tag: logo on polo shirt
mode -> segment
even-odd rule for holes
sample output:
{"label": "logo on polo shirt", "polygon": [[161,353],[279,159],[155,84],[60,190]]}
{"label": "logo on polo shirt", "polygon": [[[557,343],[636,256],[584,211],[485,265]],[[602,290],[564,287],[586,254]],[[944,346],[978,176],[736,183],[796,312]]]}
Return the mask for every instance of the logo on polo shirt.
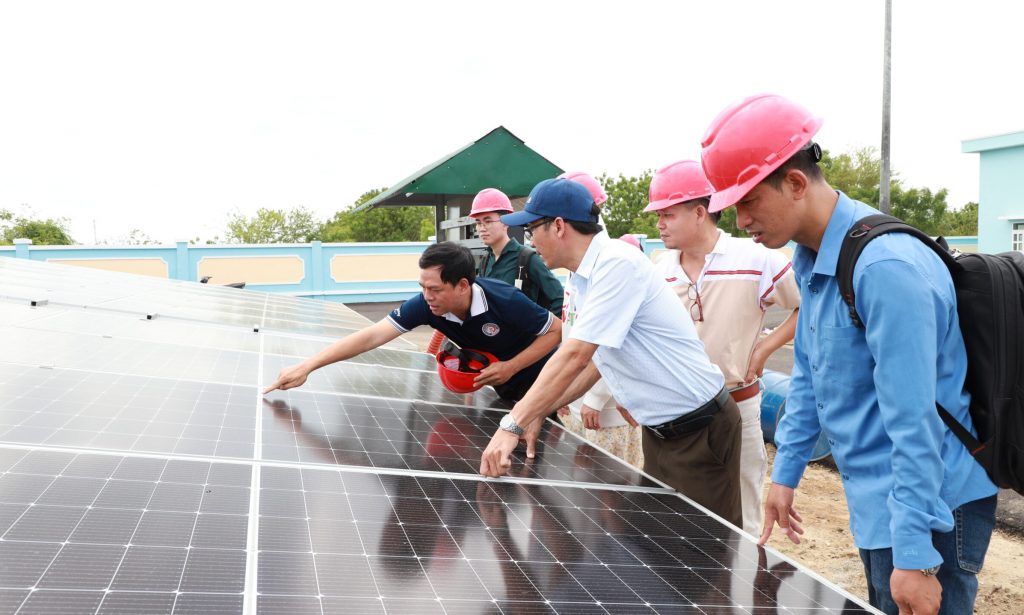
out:
{"label": "logo on polo shirt", "polygon": [[492,337],[497,335],[500,331],[500,327],[495,323],[486,323],[481,327],[482,332],[487,336]]}

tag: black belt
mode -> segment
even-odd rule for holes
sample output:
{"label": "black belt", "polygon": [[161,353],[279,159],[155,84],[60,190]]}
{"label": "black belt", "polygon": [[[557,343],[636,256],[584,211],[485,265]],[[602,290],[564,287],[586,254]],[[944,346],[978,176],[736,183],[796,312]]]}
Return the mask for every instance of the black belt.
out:
{"label": "black belt", "polygon": [[715,414],[731,400],[728,390],[724,388],[717,393],[715,397],[695,410],[676,419],[656,426],[644,426],[654,436],[664,440],[670,440],[686,434],[698,431],[706,427],[712,421]]}

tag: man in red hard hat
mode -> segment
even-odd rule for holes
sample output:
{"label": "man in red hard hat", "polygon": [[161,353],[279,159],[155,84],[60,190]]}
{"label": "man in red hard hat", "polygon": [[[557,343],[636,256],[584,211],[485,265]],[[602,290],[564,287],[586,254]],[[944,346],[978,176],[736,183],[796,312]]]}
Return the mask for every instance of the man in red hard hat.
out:
{"label": "man in red hard hat", "polygon": [[798,543],[802,520],[794,505],[794,494],[819,433],[826,432],[849,504],[851,530],[864,565],[871,604],[888,613],[972,613],[981,568],[994,524],[997,488],[936,412],[937,402],[967,429],[974,431],[969,413],[970,396],[964,389],[967,357],[957,315],[955,290],[948,269],[931,249],[915,238],[899,232],[881,236],[866,245],[852,273],[856,311],[863,326],[856,325],[837,285],[837,264],[843,240],[857,221],[878,211],[829,187],[818,165],[822,149],[811,140],[823,122],[799,104],[776,95],[751,96],[725,109],[713,122],[702,141],[702,166],[716,191],[711,197],[711,213],[735,205],[737,224],[770,249],[797,242],[792,265],[801,284],[801,302],[787,410],[776,432],[777,447],[761,542],[767,541],[776,522],[791,540]]}
{"label": "man in red hard hat", "polygon": [[[762,524],[762,496],[767,467],[767,457],[760,422],[760,377],[769,356],[794,337],[799,301],[799,289],[789,261],[783,254],[746,240],[732,237],[716,227],[721,213],[708,211],[713,191],[698,161],[684,160],[662,167],[652,177],[649,193],[650,202],[644,211],[657,213],[659,234],[668,251],[659,256],[655,265],[687,309],[710,358],[722,371],[731,395],[740,409],[743,428],[740,468],[744,531],[759,536]],[[761,337],[766,311],[770,305],[793,310],[782,324],[766,337]]]}
{"label": "man in red hard hat", "polygon": [[264,394],[276,389],[285,390],[303,385],[311,371],[338,361],[342,361],[381,346],[420,325],[428,325],[441,332],[462,349],[475,349],[491,353],[500,360],[490,363],[473,379],[476,386],[490,385],[505,399],[518,400],[525,394],[560,341],[561,321],[531,301],[514,287],[497,280],[476,278],[474,258],[468,249],[449,241],[428,246],[419,259],[421,293],[406,301],[382,320],[342,339],[299,364],[283,369],[275,382],[264,390]]}
{"label": "man in red hard hat", "polygon": [[535,442],[543,416],[584,394],[602,376],[618,403],[627,409],[628,420],[643,425],[644,470],[735,525],[742,525],[739,486],[740,418],[737,406],[725,389],[721,371],[711,363],[691,321],[679,308],[678,300],[643,253],[622,241],[612,240],[597,222],[599,210],[585,187],[563,177],[544,181],[533,188],[523,211],[502,217],[508,225],[523,225],[547,264],[573,271],[575,318],[572,333],[546,365],[532,388],[502,421],[481,459],[480,473],[496,477],[509,471],[511,454],[522,435]]}
{"label": "man in red hard hat", "polygon": [[480,269],[480,277],[499,279],[522,290],[529,298],[554,314],[560,317],[563,304],[563,287],[536,253],[531,249],[523,255],[524,246],[508,235],[508,227],[500,221],[500,215],[514,212],[509,198],[502,192],[494,188],[488,188],[479,192],[473,200],[470,216],[474,218],[478,238],[487,246],[486,255]]}

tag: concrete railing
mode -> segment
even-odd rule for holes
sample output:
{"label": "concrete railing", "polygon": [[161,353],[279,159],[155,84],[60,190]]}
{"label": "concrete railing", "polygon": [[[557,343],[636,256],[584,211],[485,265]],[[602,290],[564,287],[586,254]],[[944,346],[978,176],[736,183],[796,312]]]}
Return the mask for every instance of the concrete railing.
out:
{"label": "concrete railing", "polygon": [[[0,256],[4,256],[175,279],[197,281],[209,275],[211,284],[246,283],[247,287],[256,290],[349,303],[402,301],[419,291],[418,257],[431,242],[361,243],[329,243],[245,245],[192,245],[183,241],[174,245],[144,246],[34,246],[28,239],[16,239],[13,246],[0,246]],[[977,237],[949,237],[950,245],[966,252],[977,251]],[[665,249],[662,240],[638,236],[646,253],[652,258]],[[555,274],[564,280],[568,272],[559,269]],[[792,255],[792,245],[781,250]]]}

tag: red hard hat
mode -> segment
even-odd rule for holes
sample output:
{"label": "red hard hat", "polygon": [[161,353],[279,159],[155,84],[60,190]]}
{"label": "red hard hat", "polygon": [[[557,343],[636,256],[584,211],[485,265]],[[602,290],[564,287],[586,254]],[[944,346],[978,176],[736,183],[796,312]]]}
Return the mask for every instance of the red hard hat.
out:
{"label": "red hard hat", "polygon": [[442,384],[449,390],[455,393],[470,393],[480,389],[482,385],[475,384],[474,380],[482,370],[492,363],[500,362],[498,358],[488,352],[468,349],[460,349],[449,343],[437,353],[436,358],[438,373]]}
{"label": "red hard hat", "polygon": [[761,94],[744,99],[728,107],[715,118],[702,141],[702,165],[709,181],[716,191],[712,196],[709,211],[714,212],[728,208],[737,202],[771,173],[811,141],[822,125],[822,119],[814,116],[803,106],[778,95]]}
{"label": "red hard hat", "polygon": [[492,188],[486,188],[478,193],[473,200],[470,215],[472,217],[485,213],[498,211],[512,213],[514,210],[511,204],[509,197],[499,190]]}
{"label": "red hard hat", "polygon": [[587,188],[594,200],[595,205],[599,206],[606,202],[608,197],[604,189],[598,181],[590,175],[585,172],[566,172],[557,177],[571,180],[580,184]]}
{"label": "red hard hat", "polygon": [[714,191],[706,176],[699,162],[691,160],[682,160],[668,165],[658,170],[651,179],[649,191],[649,205],[642,211],[647,212],[657,211],[677,204],[711,195]]}

